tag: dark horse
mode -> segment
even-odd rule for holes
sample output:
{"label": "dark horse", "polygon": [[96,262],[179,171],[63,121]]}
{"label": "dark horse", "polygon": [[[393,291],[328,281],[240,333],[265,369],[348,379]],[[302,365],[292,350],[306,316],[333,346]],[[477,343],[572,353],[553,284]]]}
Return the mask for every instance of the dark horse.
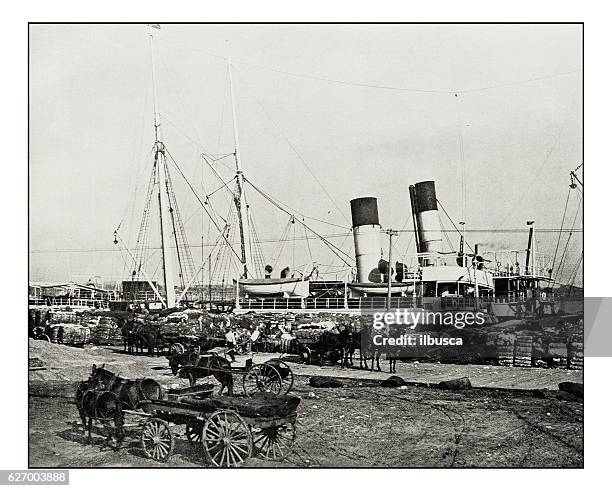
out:
{"label": "dark horse", "polygon": [[[374,345],[373,338],[375,333],[373,327],[365,327],[361,329],[360,339],[361,337],[360,356],[360,368],[370,369],[370,371],[374,370],[374,363],[376,362],[377,371],[381,371],[380,362],[380,358],[381,354],[379,349]],[[371,368],[368,367],[368,360],[371,360]]]}
{"label": "dark horse", "polygon": [[354,331],[353,326],[347,326],[338,334],[338,338],[342,351],[342,356],[341,367],[353,366],[354,362],[353,360],[356,349],[360,347],[360,335]]}
{"label": "dark horse", "polygon": [[195,385],[198,378],[203,378],[213,376],[221,385],[219,392],[219,396],[227,386],[228,396],[233,396],[233,377],[231,371],[231,363],[223,357],[215,353],[205,353],[201,354],[187,353],[168,357],[173,374],[177,374],[182,378],[188,378],[191,386]]}
{"label": "dark horse", "polygon": [[105,369],[104,366],[98,367],[94,364],[92,367],[92,373],[89,380],[93,382],[98,390],[105,390],[114,393],[125,408],[132,409],[137,409],[140,402],[148,400],[163,399],[163,390],[160,384],[155,380],[150,378],[136,379],[132,380],[123,378]]}
{"label": "dark horse", "polygon": [[190,351],[185,353],[168,355],[169,365],[171,369],[173,375],[177,375],[181,366],[191,366],[195,365],[199,355]]}
{"label": "dark horse", "polygon": [[[153,379],[147,378],[131,380],[123,378],[105,369],[104,366],[98,367],[94,364],[92,367],[92,373],[87,383],[95,390],[104,393],[111,394],[117,406],[113,415],[117,444],[120,445],[125,435],[123,427],[124,423],[123,409],[138,409],[139,403],[149,400],[163,399],[163,390],[160,384]],[[110,399],[110,394],[104,397]]]}
{"label": "dark horse", "polygon": [[[401,353],[401,348],[397,346],[387,347],[387,358],[389,362],[389,373],[396,373],[396,363],[398,359],[402,360]],[[395,338],[399,337],[405,333],[399,325],[394,325],[389,327],[389,337]]]}
{"label": "dark horse", "polygon": [[344,355],[343,342],[339,334],[332,332],[324,331],[315,342],[308,346],[309,358],[315,356],[318,358],[319,366],[322,366],[326,360],[333,364],[340,360],[342,366],[344,366]]}
{"label": "dark horse", "polygon": [[134,339],[133,328],[134,328],[132,320],[121,320],[120,318],[121,322],[121,334],[123,339],[124,345],[124,352],[130,354],[134,354],[135,343]]}
{"label": "dark horse", "polygon": [[91,443],[91,436],[93,420],[97,420],[101,421],[104,427],[110,429],[107,438],[107,442],[110,442],[113,436],[113,432],[109,427],[112,420],[116,428],[123,426],[123,415],[121,409],[121,405],[115,395],[106,391],[98,390],[95,382],[90,379],[82,381],[77,388],[75,399],[76,404],[83,426],[83,433],[87,438],[87,442]]}
{"label": "dark horse", "polygon": [[153,356],[161,350],[161,332],[158,326],[152,325],[145,325],[132,321],[129,328],[129,340],[135,353],[138,353],[138,349],[143,354],[147,351],[148,356]]}

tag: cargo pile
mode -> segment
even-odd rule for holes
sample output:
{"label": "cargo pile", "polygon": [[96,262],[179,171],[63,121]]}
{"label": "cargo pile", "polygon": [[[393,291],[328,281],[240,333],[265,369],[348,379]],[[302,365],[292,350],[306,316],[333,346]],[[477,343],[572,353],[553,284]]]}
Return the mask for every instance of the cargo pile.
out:
{"label": "cargo pile", "polygon": [[[504,366],[527,367],[556,368],[581,370],[583,366],[583,330],[582,318],[571,322],[564,322],[555,326],[541,327],[518,321],[509,321],[481,328],[457,330],[446,330],[444,334],[462,337],[463,341],[462,351],[457,359],[452,360],[440,358],[441,362],[478,363],[483,361]],[[442,332],[431,332],[435,337]]]}
{"label": "cargo pile", "polygon": [[515,344],[514,362],[514,366],[531,367],[532,363],[533,345],[533,336],[517,336]]}
{"label": "cargo pile", "polygon": [[[252,349],[262,352],[295,352],[296,346],[316,342],[325,331],[337,333],[349,326],[357,333],[372,326],[372,317],[363,314],[262,312],[253,311],[238,315],[230,313],[216,314],[194,309],[163,311],[159,313],[138,313],[99,311],[78,312],[68,309],[63,310],[43,308],[30,311],[30,321],[34,324],[42,323],[51,342],[78,345],[90,342],[102,345],[117,345],[123,343],[122,328],[123,322],[133,315],[133,332],[155,334],[151,338],[156,346],[181,342],[180,338],[190,338],[204,350],[224,344],[228,325],[236,329],[239,340],[246,339],[255,326],[259,326],[260,336]],[[426,332],[432,336],[461,336],[464,345],[459,349],[439,354],[432,352],[425,357],[431,361],[438,360],[444,363],[481,363],[521,367],[559,368],[580,370],[583,366],[583,320],[575,316],[543,318],[542,324],[536,320],[515,319],[490,325],[460,329],[431,326],[416,332]]]}
{"label": "cargo pile", "polygon": [[81,346],[90,342],[90,329],[79,324],[71,323],[59,323],[50,325],[49,328],[51,342],[76,346]]}
{"label": "cargo pile", "polygon": [[583,340],[582,336],[573,336],[568,346],[569,362],[569,369],[582,370],[583,368],[583,360],[584,356],[583,349]]}
{"label": "cargo pile", "polygon": [[64,310],[50,310],[47,315],[47,321],[51,324],[78,324],[79,314],[78,316],[77,312]]}
{"label": "cargo pile", "polygon": [[100,345],[120,345],[123,341],[121,330],[115,318],[103,316],[96,316],[84,315],[81,320],[81,324],[90,328],[91,334],[91,342]]}
{"label": "cargo pile", "polygon": [[122,336],[116,318],[108,316],[109,312],[105,311],[96,312],[88,309],[82,309],[76,310],[69,307],[62,309],[44,307],[40,308],[30,309],[30,321],[34,326],[42,328],[52,343],[80,346],[90,343],[101,344],[122,344]]}
{"label": "cargo pile", "polygon": [[[487,346],[492,348],[492,354],[497,358],[499,365],[506,366],[512,366],[514,362],[514,349],[516,340],[516,336],[513,334],[497,333],[491,333],[487,338]],[[530,356],[530,363],[531,365],[531,353]]]}
{"label": "cargo pile", "polygon": [[162,335],[169,335],[188,336],[201,334],[203,331],[202,325],[201,312],[196,310],[187,310],[179,312],[174,312],[165,316],[161,316],[158,314],[141,313],[135,314],[133,321],[134,332],[151,331],[155,331]]}

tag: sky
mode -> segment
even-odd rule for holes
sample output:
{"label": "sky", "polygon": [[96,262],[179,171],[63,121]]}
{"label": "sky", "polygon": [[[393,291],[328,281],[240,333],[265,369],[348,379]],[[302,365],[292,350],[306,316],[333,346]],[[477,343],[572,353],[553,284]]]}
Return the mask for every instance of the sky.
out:
{"label": "sky", "polygon": [[[306,219],[307,224],[352,255],[349,200],[361,196],[377,196],[382,227],[406,230],[411,226],[408,185],[423,180],[436,180],[438,198],[455,223],[466,221],[467,240],[488,249],[526,248],[526,220],[536,220],[537,251],[553,256],[555,249],[563,249],[568,237],[545,229],[559,229],[569,191],[569,172],[582,164],[582,33],[580,25],[165,25],[155,32],[143,25],[30,25],[29,66],[29,236],[31,281],[82,281],[95,276],[114,280],[125,279],[130,259],[112,239],[116,228],[130,248],[135,242],[152,162],[153,110],[149,32],[153,32],[159,105],[164,142],[194,189],[206,195],[220,186],[200,154],[229,155],[234,147],[226,56],[230,46],[242,161],[246,177],[272,196],[307,216],[336,225]],[[303,267],[311,253],[332,275],[343,268],[323,244],[302,240],[281,249],[277,240],[286,228],[287,219],[249,188],[251,211],[266,257]],[[198,266],[202,255],[198,244],[215,242],[215,232],[186,182],[177,174],[172,176],[194,259]],[[577,190],[570,193],[564,226],[582,227]],[[574,233],[568,242],[568,272],[581,255],[582,233]],[[413,233],[404,232],[395,245],[399,255],[414,253]],[[224,157],[213,165],[225,181],[232,176],[233,159]],[[211,199],[223,216],[228,208],[228,196],[222,188]],[[151,268],[155,272],[159,254],[151,249]],[[288,235],[304,236],[304,229],[294,225]]]}

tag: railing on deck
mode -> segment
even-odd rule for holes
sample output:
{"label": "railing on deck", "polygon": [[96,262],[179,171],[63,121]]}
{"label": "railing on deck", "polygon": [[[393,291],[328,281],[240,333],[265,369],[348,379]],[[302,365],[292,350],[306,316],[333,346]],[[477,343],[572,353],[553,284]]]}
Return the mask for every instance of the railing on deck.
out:
{"label": "railing on deck", "polygon": [[109,301],[105,300],[81,299],[58,297],[34,298],[30,297],[29,300],[29,305],[34,306],[59,306],[82,307],[91,307],[103,309],[109,309]]}
{"label": "railing on deck", "polygon": [[[342,310],[346,309],[355,310],[365,309],[376,310],[386,309],[387,301],[385,297],[361,297],[357,298],[308,298],[304,299],[296,298],[271,298],[239,299],[239,308],[247,310]],[[400,308],[404,309],[417,308],[422,307],[422,298],[418,297],[393,297],[391,300],[391,308],[396,309]]]}

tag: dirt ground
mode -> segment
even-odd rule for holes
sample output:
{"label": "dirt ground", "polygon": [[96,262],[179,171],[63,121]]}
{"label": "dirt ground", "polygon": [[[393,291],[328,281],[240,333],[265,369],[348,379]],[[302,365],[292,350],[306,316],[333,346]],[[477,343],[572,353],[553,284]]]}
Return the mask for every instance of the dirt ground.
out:
{"label": "dirt ground", "polygon": [[[583,467],[583,402],[558,391],[546,390],[539,393],[521,389],[543,388],[554,389],[559,381],[580,381],[582,373],[551,370],[422,364],[416,369],[413,364],[398,364],[398,375],[413,381],[432,381],[438,377],[453,378],[462,373],[472,373],[472,383],[481,387],[462,391],[450,391],[424,387],[383,388],[367,378],[385,378],[389,375],[355,370],[290,364],[297,376],[292,393],[303,398],[298,410],[297,436],[292,452],[284,462],[271,462],[255,457],[246,462],[251,467],[527,467]],[[104,437],[99,431],[91,445],[85,443],[73,400],[65,397],[31,397],[29,407],[30,427],[29,464],[34,467],[206,467],[203,452],[185,439],[183,426],[173,426],[176,442],[173,456],[164,465],[146,459],[139,448],[137,432],[131,432],[119,452],[103,447]],[[78,380],[91,369],[92,361],[107,362],[125,377],[153,376],[166,386],[184,383],[171,375],[164,358],[124,355],[109,349],[70,351],[79,349],[60,346],[37,346],[30,350],[47,363],[48,369],[31,372],[31,380],[38,385]],[[308,384],[310,374],[350,377],[342,388],[312,388]],[[491,388],[496,380],[503,380],[514,390]],[[66,367],[65,355],[74,361]]]}

